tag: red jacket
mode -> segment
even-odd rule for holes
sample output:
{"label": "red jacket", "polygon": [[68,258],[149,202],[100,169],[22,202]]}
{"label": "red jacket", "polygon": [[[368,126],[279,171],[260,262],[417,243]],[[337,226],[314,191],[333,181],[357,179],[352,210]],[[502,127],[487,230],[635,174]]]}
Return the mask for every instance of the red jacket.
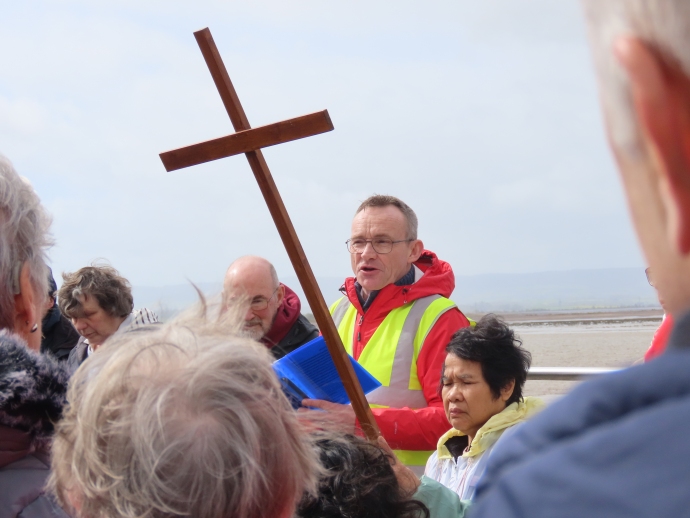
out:
{"label": "red jacket", "polygon": [[[438,438],[450,428],[438,391],[445,355],[445,348],[456,331],[469,325],[469,321],[456,307],[442,315],[434,325],[424,342],[417,361],[417,373],[428,407],[420,409],[401,408],[371,409],[385,439],[394,449],[415,450],[436,450]],[[390,311],[416,299],[437,294],[449,298],[456,285],[451,265],[441,260],[432,252],[425,250],[415,264],[424,274],[416,283],[405,286],[387,285],[380,291],[367,311],[363,312],[355,287],[355,278],[347,278],[341,289],[358,312],[353,339],[354,358],[358,359],[373,334]]]}
{"label": "red jacket", "polygon": [[673,325],[673,320],[670,314],[665,314],[661,324],[654,334],[650,347],[644,356],[644,361],[647,362],[663,353],[666,347]]}

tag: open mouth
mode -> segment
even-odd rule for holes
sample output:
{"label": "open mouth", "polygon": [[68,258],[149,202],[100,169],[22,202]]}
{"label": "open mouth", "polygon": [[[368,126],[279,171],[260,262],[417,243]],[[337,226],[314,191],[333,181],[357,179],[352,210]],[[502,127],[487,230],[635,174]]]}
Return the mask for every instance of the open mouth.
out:
{"label": "open mouth", "polygon": [[362,271],[366,273],[370,273],[376,271],[377,269],[372,267],[364,266],[360,268],[360,271]]}

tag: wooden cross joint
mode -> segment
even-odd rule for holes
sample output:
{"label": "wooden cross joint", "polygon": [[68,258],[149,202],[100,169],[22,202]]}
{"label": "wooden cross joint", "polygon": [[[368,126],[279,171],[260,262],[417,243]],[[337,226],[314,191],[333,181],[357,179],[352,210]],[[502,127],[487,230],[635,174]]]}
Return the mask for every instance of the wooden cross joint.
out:
{"label": "wooden cross joint", "polygon": [[236,155],[330,131],[335,129],[326,110],[251,129],[245,130],[227,136],[161,153],[160,157],[165,167],[168,172],[211,161]]}
{"label": "wooden cross joint", "polygon": [[194,34],[236,133],[227,136],[159,154],[167,172],[238,154],[245,153],[290,259],[349,398],[360,425],[368,438],[375,441],[379,434],[378,427],[329,312],[314,275],[262,153],[262,148],[334,130],[327,110],[252,129],[209,30],[205,28]]}

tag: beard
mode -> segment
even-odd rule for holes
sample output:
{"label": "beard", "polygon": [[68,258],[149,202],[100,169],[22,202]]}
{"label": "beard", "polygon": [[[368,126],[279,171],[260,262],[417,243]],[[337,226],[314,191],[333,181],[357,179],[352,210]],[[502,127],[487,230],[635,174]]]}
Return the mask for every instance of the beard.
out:
{"label": "beard", "polygon": [[244,323],[243,330],[245,335],[254,340],[258,341],[262,339],[264,335],[268,332],[270,328],[265,328],[262,320],[257,318],[248,321]]}

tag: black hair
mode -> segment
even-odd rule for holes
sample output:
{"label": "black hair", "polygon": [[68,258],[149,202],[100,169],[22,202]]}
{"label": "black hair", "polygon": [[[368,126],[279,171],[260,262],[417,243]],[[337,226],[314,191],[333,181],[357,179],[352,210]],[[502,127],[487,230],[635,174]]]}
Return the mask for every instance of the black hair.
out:
{"label": "black hair", "polygon": [[[466,327],[455,333],[446,348],[446,352],[465,360],[477,362],[481,365],[482,375],[489,386],[494,398],[499,398],[502,388],[506,387],[511,381],[515,381],[513,392],[510,398],[506,401],[506,406],[523,399],[522,392],[531,363],[531,354],[526,350],[522,348],[522,342],[503,320],[492,314],[487,314],[480,319],[474,327]],[[440,393],[442,386],[442,379],[438,389]]]}
{"label": "black hair", "polygon": [[325,435],[314,442],[326,474],[320,479],[317,496],[305,493],[297,508],[296,516],[304,518],[429,518],[429,511],[422,502],[406,497],[400,487],[390,463],[390,456],[381,448],[353,435]]}

